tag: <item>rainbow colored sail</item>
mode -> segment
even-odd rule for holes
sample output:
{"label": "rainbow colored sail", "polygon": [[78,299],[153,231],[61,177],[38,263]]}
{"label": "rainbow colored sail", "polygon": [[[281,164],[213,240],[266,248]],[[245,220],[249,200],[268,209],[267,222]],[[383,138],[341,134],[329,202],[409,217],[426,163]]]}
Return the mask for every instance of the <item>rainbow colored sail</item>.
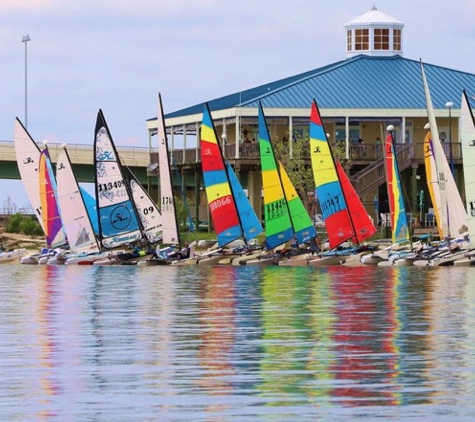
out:
{"label": "rainbow colored sail", "polygon": [[347,206],[326,134],[323,127],[319,110],[315,100],[314,100],[311,107],[310,126],[310,140],[311,160],[314,177],[317,198],[319,202],[324,219],[328,235],[328,239],[331,249],[356,236],[355,232]]}
{"label": "rainbow colored sail", "polygon": [[270,138],[261,103],[259,103],[258,125],[259,127],[259,143],[261,166],[263,196],[264,198],[264,221],[265,219],[266,248],[271,249],[283,244],[294,237],[294,232],[282,183]]}
{"label": "rainbow colored sail", "polygon": [[301,244],[308,242],[317,236],[317,232],[313,223],[305,207],[288,175],[284,167],[280,161],[279,164],[279,169],[286,200],[289,210],[293,229],[298,243]]}
{"label": "rainbow colored sail", "polygon": [[43,223],[46,239],[47,247],[56,247],[64,245],[67,243],[63,228],[60,212],[57,200],[57,193],[56,181],[53,172],[48,149],[44,148],[39,157],[39,188]]}
{"label": "rainbow colored sail", "polygon": [[204,184],[214,228],[218,239],[218,245],[221,247],[243,236],[243,232],[241,226],[235,202],[233,197],[220,147],[217,138],[208,105],[205,104],[203,115],[201,130],[201,156]]}
{"label": "rainbow colored sail", "polygon": [[350,215],[355,232],[355,237],[351,240],[355,243],[359,244],[373,235],[377,232],[376,228],[361,200],[350,181],[340,162],[336,160],[336,166],[339,178],[347,206],[350,211]]}
{"label": "rainbow colored sail", "polygon": [[386,176],[388,193],[388,197],[390,213],[390,221],[392,232],[392,239],[393,243],[401,243],[410,241],[410,234],[408,228],[407,214],[405,209],[399,171],[393,141],[392,132],[389,132],[386,137],[385,142],[385,152]]}

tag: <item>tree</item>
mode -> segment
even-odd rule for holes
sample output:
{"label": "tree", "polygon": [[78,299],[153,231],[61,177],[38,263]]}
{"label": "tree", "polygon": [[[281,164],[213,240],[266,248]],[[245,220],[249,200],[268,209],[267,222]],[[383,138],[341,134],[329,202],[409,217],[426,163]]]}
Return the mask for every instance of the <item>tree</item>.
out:
{"label": "tree", "polygon": [[3,208],[3,213],[9,215],[11,215],[17,212],[18,210],[18,208],[16,204],[8,194],[5,200],[4,199]]}

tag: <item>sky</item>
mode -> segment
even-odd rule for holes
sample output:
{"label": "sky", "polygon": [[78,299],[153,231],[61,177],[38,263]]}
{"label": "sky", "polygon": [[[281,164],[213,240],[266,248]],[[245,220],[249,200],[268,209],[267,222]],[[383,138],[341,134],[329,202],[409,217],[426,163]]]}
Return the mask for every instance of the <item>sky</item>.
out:
{"label": "sky", "polygon": [[[27,74],[28,131],[36,141],[92,145],[97,111],[102,109],[116,145],[146,147],[148,143],[146,120],[156,116],[158,91],[161,93],[165,113],[321,67],[345,58],[346,36],[344,24],[367,12],[374,5],[381,11],[405,23],[403,34],[403,55],[408,58],[475,74],[475,48],[475,0],[454,0],[450,2],[435,2],[431,0],[382,0],[378,1],[348,0],[314,1],[306,0],[227,0],[113,0],[0,0],[0,140],[12,141],[15,116],[25,123],[25,67]],[[27,206],[21,182],[0,180],[0,211],[8,196],[19,207]],[[27,44],[25,65],[25,44],[21,40],[27,33],[31,39]]]}

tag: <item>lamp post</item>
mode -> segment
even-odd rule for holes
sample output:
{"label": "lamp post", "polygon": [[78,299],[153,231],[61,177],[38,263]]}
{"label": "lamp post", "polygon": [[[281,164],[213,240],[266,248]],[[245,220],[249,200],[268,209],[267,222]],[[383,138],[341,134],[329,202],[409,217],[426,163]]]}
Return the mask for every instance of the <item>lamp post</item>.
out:
{"label": "lamp post", "polygon": [[444,105],[449,109],[449,144],[450,164],[451,170],[453,177],[454,175],[454,165],[452,149],[452,127],[451,114],[451,110],[453,107],[453,102],[448,102]]}
{"label": "lamp post", "polygon": [[27,43],[31,40],[28,34],[22,37],[22,41],[25,45],[25,128],[28,128],[27,106]]}

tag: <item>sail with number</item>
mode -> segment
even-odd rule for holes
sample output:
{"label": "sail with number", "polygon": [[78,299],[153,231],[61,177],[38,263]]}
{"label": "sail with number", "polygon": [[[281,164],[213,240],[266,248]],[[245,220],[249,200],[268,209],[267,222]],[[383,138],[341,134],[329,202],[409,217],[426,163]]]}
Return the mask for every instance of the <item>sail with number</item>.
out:
{"label": "sail with number", "polygon": [[385,138],[385,160],[386,178],[388,194],[388,198],[390,213],[390,224],[392,232],[392,243],[399,243],[410,242],[410,235],[405,207],[399,169],[397,161],[392,133],[390,130]]}
{"label": "sail with number", "polygon": [[475,121],[473,111],[467,93],[464,89],[462,94],[461,109],[460,124],[461,144],[464,173],[464,178],[466,199],[470,247],[475,249]]}
{"label": "sail with number", "polygon": [[161,96],[159,93],[158,98],[158,106],[157,129],[159,158],[160,180],[160,207],[162,218],[162,243],[169,245],[177,244],[180,248],[181,244],[177,219],[176,206],[173,191],[168,143],[165,126],[163,109]]}
{"label": "sail with number", "polygon": [[14,123],[14,144],[17,163],[21,179],[31,206],[43,230],[45,230],[42,216],[40,194],[40,186],[38,182],[39,174],[39,160],[41,151],[24,126],[17,117]]}
{"label": "sail with number", "polygon": [[291,219],[293,229],[298,243],[300,244],[304,244],[317,237],[317,232],[313,223],[305,207],[288,175],[282,163],[279,160],[279,171]]}
{"label": "sail with number", "polygon": [[158,243],[162,238],[162,221],[160,211],[156,203],[152,199],[146,190],[127,166],[124,167],[126,179],[128,183],[132,197],[139,219],[145,239],[150,244]]}
{"label": "sail with number", "polygon": [[80,187],[73,171],[69,155],[64,143],[58,155],[56,166],[57,196],[64,228],[67,235],[69,245],[71,252],[97,252],[101,250],[94,229],[84,198],[84,192]]}
{"label": "sail with number", "polygon": [[351,219],[331,150],[323,126],[319,110],[316,101],[314,100],[311,107],[310,128],[310,144],[311,160],[317,197],[319,201],[328,235],[328,239],[331,250],[344,242],[355,237],[356,235]]}
{"label": "sail with number", "polygon": [[117,152],[101,109],[99,110],[96,123],[94,145],[95,189],[101,245],[108,249],[129,243],[141,240],[143,236],[138,217]]}
{"label": "sail with number", "polygon": [[239,238],[243,235],[236,206],[233,198],[231,188],[227,176],[225,166],[208,106],[205,104],[203,115],[201,130],[201,156],[204,184],[214,228],[218,239],[218,245],[221,247]]}
{"label": "sail with number", "polygon": [[446,156],[441,144],[430,93],[428,84],[423,65],[421,60],[421,68],[428,116],[434,157],[434,164],[436,168],[437,178],[437,186],[433,186],[440,191],[440,204],[433,204],[435,209],[440,207],[440,220],[436,222],[442,229],[442,237],[450,238],[467,235],[468,229],[468,223],[467,214],[460,194]]}
{"label": "sail with number", "polygon": [[48,148],[46,147],[40,153],[38,170],[39,172],[38,178],[41,208],[43,225],[46,238],[46,243],[48,247],[54,248],[65,245],[67,242],[64,230],[57,198],[57,187]]}
{"label": "sail with number", "polygon": [[267,249],[272,249],[285,243],[294,237],[294,232],[287,202],[277,162],[275,156],[262,106],[259,102],[258,121],[259,145],[261,166],[262,184],[264,207],[265,232],[266,236],[265,244]]}

